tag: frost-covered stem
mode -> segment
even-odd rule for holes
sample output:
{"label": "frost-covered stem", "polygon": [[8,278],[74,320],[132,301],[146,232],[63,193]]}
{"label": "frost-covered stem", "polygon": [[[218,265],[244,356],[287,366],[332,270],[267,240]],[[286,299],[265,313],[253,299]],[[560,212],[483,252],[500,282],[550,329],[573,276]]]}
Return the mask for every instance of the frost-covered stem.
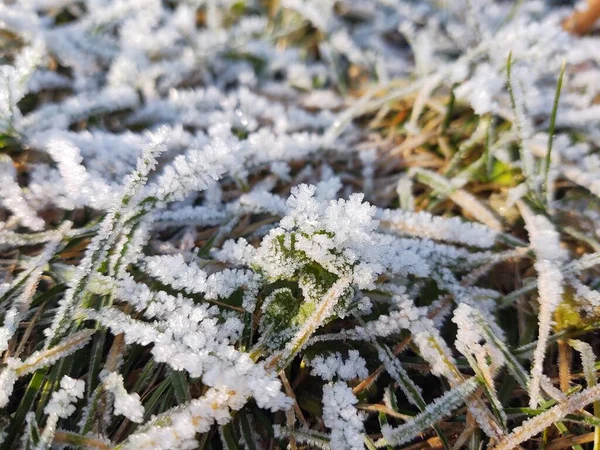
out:
{"label": "frost-covered stem", "polygon": [[376,217],[380,220],[380,227],[403,234],[428,238],[483,248],[488,248],[493,246],[498,235],[497,231],[478,223],[467,222],[456,217],[450,218],[435,216],[425,211],[416,212],[403,210],[387,210],[379,210]]}
{"label": "frost-covered stem", "polygon": [[530,237],[531,245],[536,254],[535,268],[538,273],[539,309],[538,319],[539,325],[538,342],[534,352],[530,386],[530,407],[535,408],[541,400],[540,391],[540,383],[542,375],[547,342],[552,329],[552,315],[562,299],[563,286],[563,276],[559,265],[563,257],[563,252],[560,246],[559,236],[548,219],[540,215],[536,215],[520,200],[517,204],[520,210]]}
{"label": "frost-covered stem", "polygon": [[131,435],[123,442],[113,448],[113,450],[169,450],[173,449],[173,444],[183,446],[193,440],[197,432],[207,432],[215,421],[222,425],[229,423],[231,417],[228,403],[236,396],[236,392],[232,390],[217,390],[211,387],[203,397],[193,400],[185,406],[175,408],[155,417],[149,422],[145,424],[135,433]]}
{"label": "frost-covered stem", "polygon": [[534,193],[533,175],[534,177],[534,162],[533,157],[527,146],[526,138],[529,137],[525,131],[525,120],[526,120],[524,108],[523,95],[520,88],[513,78],[512,67],[512,52],[510,52],[507,61],[507,67],[508,87],[511,103],[514,113],[514,120],[516,127],[520,150],[522,168],[526,183],[530,191]]}
{"label": "frost-covered stem", "polygon": [[146,183],[148,175],[154,168],[156,163],[156,157],[166,149],[165,143],[166,135],[165,129],[161,129],[153,138],[138,161],[136,169],[129,177],[117,206],[106,217],[103,221],[100,229],[89,245],[84,258],[78,267],[76,276],[70,281],[70,286],[61,302],[50,329],[45,330],[46,338],[45,347],[48,348],[56,344],[67,332],[71,319],[70,315],[84,294],[93,274],[95,274],[107,255],[110,247],[118,237],[119,223],[127,208],[132,207],[132,203],[142,187]]}
{"label": "frost-covered stem", "polygon": [[[370,338],[372,343],[377,348],[379,358],[385,368],[391,377],[398,383],[400,388],[406,396],[409,402],[416,406],[421,411],[426,411],[427,405],[421,394],[421,390],[412,380],[401,365],[399,361],[388,347],[384,344],[377,342],[374,338]],[[450,446],[441,430],[434,423],[432,427],[436,432],[447,450]]]}
{"label": "frost-covered stem", "polygon": [[559,421],[567,415],[580,410],[589,404],[600,400],[600,384],[593,387],[572,395],[565,401],[558,404],[547,411],[526,421],[520,426],[514,429],[513,432],[499,442],[492,450],[511,450],[518,447],[522,443]]}
{"label": "frost-covered stem", "polygon": [[29,357],[21,364],[16,369],[17,375],[22,376],[31,373],[40,368],[52,364],[62,358],[82,348],[90,339],[94,332],[93,330],[83,330],[72,335],[52,348],[38,352],[36,352]]}
{"label": "frost-covered stem", "polygon": [[271,357],[267,364],[267,368],[274,368],[278,371],[286,367],[295,356],[304,346],[312,335],[323,323],[331,314],[338,300],[350,285],[351,281],[351,277],[345,276],[335,282],[325,294],[322,300],[317,306],[315,311],[310,318],[307,319],[303,326],[281,352]]}
{"label": "frost-covered stem", "polygon": [[[579,340],[569,340],[569,344],[580,353],[583,368],[588,388],[595,387],[597,384],[597,377],[595,363],[596,358],[593,349],[590,344]],[[594,450],[598,450],[600,447],[600,426],[594,426]],[[596,418],[600,418],[600,401],[594,401],[593,406],[594,414]]]}
{"label": "frost-covered stem", "polygon": [[386,425],[382,430],[384,438],[374,443],[379,448],[389,445],[399,446],[411,440],[425,429],[437,423],[466,401],[464,400],[475,391],[479,384],[476,378],[474,377],[447,391],[443,396],[438,398],[426,407],[424,411],[402,425],[395,428]]}
{"label": "frost-covered stem", "polygon": [[315,432],[309,429],[292,429],[280,426],[281,425],[273,425],[274,433],[276,438],[281,439],[289,438],[293,437],[298,443],[303,443],[322,450],[330,450],[331,448],[329,436],[324,434]]}
{"label": "frost-covered stem", "polygon": [[5,313],[3,326],[0,329],[0,354],[4,352],[8,347],[8,343],[16,330],[23,315],[29,308],[31,299],[34,295],[46,265],[55,254],[56,250],[59,245],[64,234],[69,230],[72,223],[67,221],[60,226],[58,232],[54,233],[49,243],[45,246],[44,250],[29,263],[27,268],[20,274],[16,278],[4,294],[0,296],[0,300],[10,299],[11,295],[20,291],[19,295],[14,299],[12,307]]}

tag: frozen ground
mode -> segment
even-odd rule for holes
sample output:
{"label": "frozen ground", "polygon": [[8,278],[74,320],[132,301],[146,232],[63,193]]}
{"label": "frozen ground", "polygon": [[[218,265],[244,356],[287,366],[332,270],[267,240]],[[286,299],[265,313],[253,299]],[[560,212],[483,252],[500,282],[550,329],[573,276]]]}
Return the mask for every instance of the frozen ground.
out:
{"label": "frozen ground", "polygon": [[0,402],[0,448],[149,449],[425,449],[600,448],[600,389],[597,380],[600,241],[600,40],[597,30],[573,27],[573,12],[585,15],[586,5],[552,1],[182,0],[8,0],[0,4]]}

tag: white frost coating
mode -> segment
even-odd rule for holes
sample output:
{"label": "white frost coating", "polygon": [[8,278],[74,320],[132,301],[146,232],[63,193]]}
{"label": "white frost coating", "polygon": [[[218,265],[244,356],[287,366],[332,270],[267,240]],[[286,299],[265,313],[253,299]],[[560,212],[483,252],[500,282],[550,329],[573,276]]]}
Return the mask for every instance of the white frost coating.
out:
{"label": "white frost coating", "polygon": [[85,311],[86,315],[99,321],[112,330],[114,334],[125,333],[125,342],[146,345],[153,343],[152,352],[155,361],[167,363],[176,370],[186,370],[194,377],[202,377],[204,383],[210,386],[227,385],[246,396],[252,396],[260,406],[276,409],[281,409],[289,406],[289,401],[281,391],[281,385],[274,373],[267,373],[262,363],[254,364],[248,355],[235,349],[231,343],[236,341],[242,330],[243,325],[237,317],[230,317],[219,323],[217,315],[218,309],[204,304],[196,305],[190,300],[181,296],[175,297],[162,292],[153,292],[145,285],[136,283],[131,279],[116,281],[109,279],[103,279],[106,286],[114,291],[117,298],[136,302],[132,306],[153,321],[149,323],[134,319],[116,309],[106,308],[99,312]]}
{"label": "white frost coating", "polygon": [[395,446],[399,446],[413,439],[425,429],[452,413],[457,408],[466,401],[466,398],[474,392],[478,386],[478,381],[474,378],[471,379],[446,392],[443,396],[437,398],[432,402],[419,414],[402,425],[395,428],[386,424],[382,426],[382,434],[387,444]]}
{"label": "white frost coating", "polygon": [[186,263],[181,254],[176,255],[146,257],[147,272],[164,283],[171,285],[174,289],[183,290],[188,294],[201,293],[208,299],[214,300],[220,298],[226,298],[230,296],[239,288],[244,288],[244,307],[249,311],[253,310],[256,294],[259,288],[260,277],[250,270],[236,269],[227,269],[209,275],[197,266],[194,262]]}
{"label": "white frost coating", "polygon": [[18,324],[18,310],[12,308],[6,312],[4,318],[4,322],[0,330],[0,355],[8,348],[10,338],[12,337],[17,328]]}
{"label": "white frost coating", "polygon": [[237,167],[240,162],[235,150],[239,150],[239,144],[228,143],[218,138],[200,150],[191,148],[186,154],[176,157],[172,164],[166,167],[162,174],[153,187],[154,194],[160,201],[169,202],[181,200],[194,191],[201,191],[206,189],[227,172]]}
{"label": "white frost coating", "polygon": [[5,155],[0,155],[0,204],[12,212],[22,225],[36,231],[43,230],[45,223],[29,205],[25,198],[22,190],[16,180],[16,171],[10,158]]}
{"label": "white frost coating", "polygon": [[85,384],[84,380],[77,380],[65,375],[62,377],[59,390],[54,392],[44,410],[48,416],[45,427],[40,435],[40,441],[36,449],[43,449],[48,448],[51,444],[55,434],[59,419],[65,419],[72,415],[76,410],[75,403],[84,396]]}
{"label": "white frost coating", "polygon": [[538,342],[533,357],[533,364],[531,372],[530,393],[530,407],[535,408],[541,400],[540,391],[540,382],[542,374],[547,342],[552,328],[552,315],[562,300],[563,286],[563,275],[561,271],[562,264],[565,258],[565,252],[560,246],[559,236],[550,222],[546,217],[539,215],[534,215],[526,205],[520,201],[519,205],[530,239],[531,245],[536,255],[535,267],[538,274],[538,285],[540,309],[538,318],[539,326]]}
{"label": "white frost coating", "polygon": [[79,149],[69,141],[65,140],[53,139],[47,145],[47,149],[48,153],[56,162],[65,185],[67,193],[74,206],[77,207],[88,205],[93,208],[105,210],[109,208],[115,201],[116,193],[103,180],[91,176],[82,164],[83,160]]}
{"label": "white frost coating", "polygon": [[54,415],[60,418],[67,418],[75,411],[75,407],[73,404],[79,399],[83,398],[85,384],[83,380],[76,380],[67,376],[63,376],[60,383],[60,389],[52,394],[51,398],[44,410],[45,414]]}
{"label": "white frost coating", "polygon": [[493,246],[498,233],[494,230],[480,224],[466,222],[457,217],[453,218],[446,218],[433,215],[424,211],[417,212],[402,210],[394,210],[386,209],[378,212],[377,218],[381,220],[382,226],[401,233],[406,234],[473,246],[484,248],[488,248]]}
{"label": "white frost coating", "polygon": [[14,384],[18,378],[16,371],[12,367],[8,366],[3,369],[0,373],[0,409],[7,405],[14,388]]}
{"label": "white frost coating", "polygon": [[580,353],[581,360],[584,373],[588,387],[594,387],[597,383],[597,376],[595,367],[596,359],[595,354],[591,345],[583,341],[577,340],[569,340],[569,344]]}
{"label": "white frost coating", "polygon": [[323,388],[323,419],[327,427],[331,429],[331,449],[348,450],[362,450],[364,447],[363,423],[364,417],[354,406],[358,401],[352,391],[345,382],[337,382],[326,384]]}
{"label": "white frost coating", "polygon": [[123,384],[123,376],[114,372],[110,372],[103,381],[103,383],[106,389],[114,395],[114,414],[124,416],[133,422],[140,423],[143,421],[144,412],[144,408],[137,393],[129,394],[126,390]]}
{"label": "white frost coating", "polygon": [[555,406],[543,413],[533,417],[514,429],[511,433],[494,446],[491,450],[511,450],[518,447],[521,443],[541,432],[546,428],[554,424],[566,415],[580,410],[590,403],[600,400],[600,384],[570,396],[564,401]]}
{"label": "white frost coating", "polygon": [[[483,328],[480,319],[481,313],[475,310],[469,305],[462,303],[455,309],[452,321],[456,324],[458,328],[455,345],[458,351],[465,355],[474,355],[480,368],[486,367],[490,364],[497,369],[504,364],[504,358],[501,351],[494,345],[488,342],[487,334]],[[500,335],[501,340],[504,336],[501,330],[493,330],[499,332],[494,334]],[[492,385],[492,380],[488,379],[489,384]],[[488,362],[488,357],[492,360]]]}
{"label": "white frost coating", "polygon": [[131,435],[123,444],[123,450],[151,449],[156,450],[192,449],[197,447],[196,434],[208,431],[215,422],[221,425],[228,423],[231,419],[231,410],[236,410],[243,406],[246,400],[245,396],[225,387],[211,388],[201,397],[193,400],[184,406],[164,413],[153,421],[158,421],[161,417],[168,418],[168,423],[160,426],[152,426],[152,421],[137,432]]}
{"label": "white frost coating", "polygon": [[399,239],[376,232],[378,221],[374,220],[375,208],[362,202],[363,196],[359,194],[352,194],[348,200],[320,201],[315,197],[316,186],[300,185],[292,189],[292,193],[287,202],[288,212],[281,220],[279,226],[269,232],[254,255],[253,264],[261,267],[268,276],[274,278],[289,277],[304,264],[302,259],[290,257],[281,251],[282,244],[286,251],[301,252],[309,259],[316,262],[330,272],[341,276],[351,271],[353,283],[362,288],[371,287],[377,276],[385,271],[404,275],[412,273],[421,276],[428,274],[429,266]]}
{"label": "white frost coating", "polygon": [[344,359],[340,353],[336,352],[325,357],[319,356],[312,359],[310,363],[313,369],[312,373],[319,376],[324,379],[330,381],[335,377],[341,380],[350,380],[356,378],[362,379],[367,377],[369,373],[366,367],[366,363],[357,350],[350,350],[348,353],[348,358]]}

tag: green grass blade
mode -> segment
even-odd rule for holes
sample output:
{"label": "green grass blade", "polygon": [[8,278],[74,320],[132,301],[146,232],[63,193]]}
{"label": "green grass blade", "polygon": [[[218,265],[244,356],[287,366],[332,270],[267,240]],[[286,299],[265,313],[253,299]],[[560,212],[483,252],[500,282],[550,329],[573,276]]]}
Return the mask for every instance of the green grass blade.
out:
{"label": "green grass blade", "polygon": [[566,67],[566,60],[562,64],[559,76],[557,81],[556,90],[554,98],[553,107],[550,118],[548,137],[548,143],[544,166],[544,184],[546,191],[548,188],[548,174],[551,162],[551,155],[555,130],[556,119],[563,79]]}

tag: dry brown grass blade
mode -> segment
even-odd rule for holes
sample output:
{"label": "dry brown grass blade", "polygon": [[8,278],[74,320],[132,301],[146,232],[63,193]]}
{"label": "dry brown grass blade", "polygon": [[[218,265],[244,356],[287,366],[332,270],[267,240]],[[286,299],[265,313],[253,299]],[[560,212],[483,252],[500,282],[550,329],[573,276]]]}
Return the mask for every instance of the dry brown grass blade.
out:
{"label": "dry brown grass blade", "polygon": [[428,439],[425,441],[414,444],[407,447],[403,447],[402,450],[440,450],[444,448],[443,444],[440,438],[436,436]]}
{"label": "dry brown grass blade", "polygon": [[574,34],[581,35],[589,33],[598,19],[600,18],[600,0],[588,0],[587,4],[587,8],[581,11],[576,11],[568,18],[567,18],[563,24],[564,29]]}
{"label": "dry brown grass blade", "polygon": [[287,377],[284,371],[282,371],[278,374],[281,380],[285,391],[288,396],[293,399],[294,403],[293,404],[293,410],[297,418],[302,424],[304,427],[308,427],[308,423],[305,418],[297,402],[296,397]]}
{"label": "dry brown grass blade", "polygon": [[413,417],[403,414],[399,413],[384,405],[380,404],[357,404],[355,408],[365,411],[376,412],[380,412],[393,417],[407,421]]}
{"label": "dry brown grass blade", "polygon": [[566,392],[570,389],[570,370],[571,352],[570,348],[567,343],[563,338],[558,341],[558,349],[559,375],[560,387],[561,391]]}
{"label": "dry brown grass blade", "polygon": [[590,432],[582,435],[576,436],[569,436],[554,440],[546,446],[546,450],[560,450],[587,443],[594,442],[594,432]]}

